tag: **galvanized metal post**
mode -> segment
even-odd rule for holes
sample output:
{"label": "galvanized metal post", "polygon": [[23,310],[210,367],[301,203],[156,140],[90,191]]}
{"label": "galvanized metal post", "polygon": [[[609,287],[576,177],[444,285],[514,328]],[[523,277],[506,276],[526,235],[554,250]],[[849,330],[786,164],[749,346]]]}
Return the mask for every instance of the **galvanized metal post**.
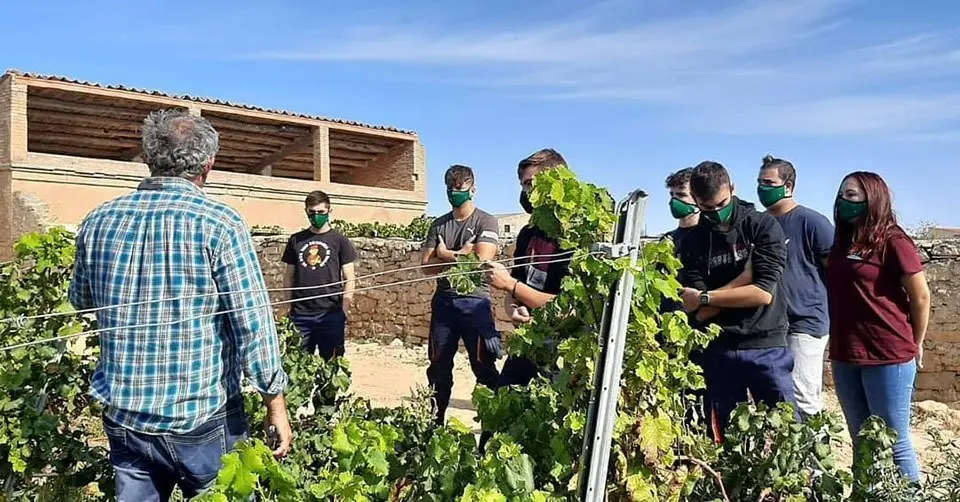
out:
{"label": "galvanized metal post", "polygon": [[[631,312],[635,277],[630,271],[625,271],[612,288],[604,308],[600,336],[600,353],[598,358],[585,431],[578,488],[579,500],[597,502],[606,500],[606,481],[618,400],[627,329]],[[646,193],[638,190],[632,193],[617,205],[618,221],[613,246],[605,246],[612,257],[629,256],[632,265],[637,263],[644,226],[644,212]]]}

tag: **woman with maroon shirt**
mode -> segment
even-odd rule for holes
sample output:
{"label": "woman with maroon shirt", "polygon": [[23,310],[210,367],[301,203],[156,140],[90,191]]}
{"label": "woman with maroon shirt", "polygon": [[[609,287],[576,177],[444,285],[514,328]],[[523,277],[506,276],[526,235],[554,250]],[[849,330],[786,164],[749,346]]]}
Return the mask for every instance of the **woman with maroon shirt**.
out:
{"label": "woman with maroon shirt", "polygon": [[894,459],[904,476],[919,483],[920,471],[909,433],[911,396],[917,369],[922,367],[923,342],[929,317],[930,293],[916,246],[898,224],[894,215],[889,188],[880,176],[867,172],[853,172],[843,180],[835,204],[835,243],[828,260],[826,272],[830,317],[830,354],[837,393],[853,440],[864,422],[872,414],[883,418],[899,435],[894,447]]}

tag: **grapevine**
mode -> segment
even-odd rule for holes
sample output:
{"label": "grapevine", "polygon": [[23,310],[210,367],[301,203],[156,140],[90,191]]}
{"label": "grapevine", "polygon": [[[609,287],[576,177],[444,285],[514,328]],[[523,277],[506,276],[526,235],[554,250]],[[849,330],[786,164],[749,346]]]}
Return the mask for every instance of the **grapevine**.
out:
{"label": "grapevine", "polygon": [[[839,465],[831,450],[840,437],[839,418],[825,413],[799,424],[788,405],[773,408],[745,403],[735,410],[725,444],[716,446],[688,417],[696,404],[694,391],[704,386],[700,368],[690,361],[691,353],[706,346],[717,332],[692,330],[684,313],[660,313],[663,297],[676,299],[678,262],[669,241],[646,243],[635,266],[626,259],[607,259],[588,252],[592,245],[609,239],[615,222],[612,197],[603,189],[581,181],[566,167],[538,174],[531,197],[534,224],[559,241],[571,267],[558,298],[533,313],[533,322],[519,327],[506,343],[509,353],[530,358],[542,371],[528,387],[477,388],[472,396],[480,423],[495,433],[480,456],[473,430],[453,419],[443,426],[434,425],[429,392],[420,388],[403,407],[381,408],[350,392],[351,369],[344,358],[327,361],[299,350],[299,336],[286,318],[278,321],[285,368],[292,382],[286,392],[295,438],[289,457],[275,460],[262,439],[263,413],[259,395],[247,388],[244,398],[252,436],[227,453],[215,484],[199,501],[244,500],[251,495],[262,501],[490,501],[555,502],[575,499],[587,408],[599,349],[598,338],[605,298],[623,270],[636,276],[607,486],[608,500],[679,501],[759,500],[772,501],[856,501],[911,500],[914,488],[901,481],[891,458],[895,433],[877,419],[869,420],[861,435],[852,471]],[[99,422],[100,409],[85,396],[98,355],[95,337],[7,351],[0,369],[0,500],[109,500],[114,483]],[[71,310],[65,299],[73,258],[73,236],[60,228],[20,239],[15,262],[0,265],[0,317],[7,318]],[[0,343],[7,345],[95,328],[91,317],[69,315],[0,326]],[[943,458],[929,474],[924,501],[954,501],[960,491],[960,447],[941,438],[936,441]],[[474,257],[466,257],[452,268],[472,273],[453,283],[460,292],[471,291],[481,284]],[[424,217],[397,233],[402,237],[422,239],[430,222]],[[353,228],[341,226],[347,234],[383,235],[385,226],[372,224]]]}

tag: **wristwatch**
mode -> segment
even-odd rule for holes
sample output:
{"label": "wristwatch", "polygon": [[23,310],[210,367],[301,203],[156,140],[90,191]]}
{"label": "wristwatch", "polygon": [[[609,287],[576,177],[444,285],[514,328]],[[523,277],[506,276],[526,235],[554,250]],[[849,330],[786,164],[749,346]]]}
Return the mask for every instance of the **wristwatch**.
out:
{"label": "wristwatch", "polygon": [[700,306],[708,306],[710,302],[710,296],[708,292],[703,290],[700,294]]}

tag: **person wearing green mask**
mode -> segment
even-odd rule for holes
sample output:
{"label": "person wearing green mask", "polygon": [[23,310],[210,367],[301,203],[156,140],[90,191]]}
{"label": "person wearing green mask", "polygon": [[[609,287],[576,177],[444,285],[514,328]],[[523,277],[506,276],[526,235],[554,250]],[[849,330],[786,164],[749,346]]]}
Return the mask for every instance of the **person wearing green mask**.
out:
{"label": "person wearing green mask", "polygon": [[685,287],[681,296],[692,326],[700,328],[717,323],[722,333],[708,345],[699,357],[706,381],[705,406],[712,436],[721,441],[731,413],[738,403],[748,400],[748,395],[771,406],[781,402],[795,402],[791,374],[794,360],[786,342],[787,327],[786,300],[782,292],[782,277],[787,258],[784,234],[775,219],[769,214],[758,212],[753,205],[736,197],[733,184],[725,168],[717,162],[707,161],[695,166],[690,179],[691,193],[700,210],[700,222],[684,239],[680,254],[683,267],[680,282]]}
{"label": "person wearing green mask", "polygon": [[906,479],[919,484],[921,475],[910,432],[912,395],[917,371],[923,368],[923,347],[930,314],[931,297],[919,251],[913,241],[896,221],[888,185],[879,175],[869,172],[854,172],[844,178],[835,201],[835,242],[826,265],[826,283],[829,293],[830,334],[829,353],[836,390],[855,448],[861,426],[871,416],[877,416],[898,433],[892,449],[894,461]]}
{"label": "person wearing green mask", "polygon": [[797,178],[796,168],[789,161],[769,156],[764,157],[759,171],[757,192],[759,200],[778,221],[785,234],[788,258],[783,277],[782,289],[786,298],[789,324],[787,339],[795,360],[792,376],[798,409],[804,419],[822,411],[823,366],[824,355],[828,341],[829,327],[828,299],[824,278],[824,268],[833,243],[834,228],[827,217],[810,208],[798,204],[794,196]]}
{"label": "person wearing green mask", "polygon": [[290,317],[302,337],[302,348],[309,353],[317,353],[325,359],[342,356],[345,349],[345,332],[355,285],[355,262],[358,257],[356,249],[347,237],[331,226],[330,219],[332,209],[329,196],[320,190],[308,194],[305,200],[305,213],[310,227],[291,235],[281,259],[287,265],[284,280],[284,288],[297,288],[286,292],[287,298],[293,300],[290,309]]}
{"label": "person wearing green mask", "polygon": [[672,239],[677,250],[681,247],[683,238],[699,223],[700,213],[695,201],[690,192],[690,178],[694,169],[689,167],[680,170],[668,176],[665,182],[670,198],[668,204],[672,217],[678,221],[678,227],[664,235]]}
{"label": "person wearing green mask", "polygon": [[[429,384],[434,392],[435,418],[438,424],[443,423],[453,387],[454,356],[462,339],[478,383],[495,390],[498,377],[495,361],[502,355],[501,335],[496,326],[489,286],[483,285],[467,295],[460,295],[445,276],[441,275],[437,279],[437,290],[431,302],[431,321],[428,343],[429,365],[426,372]],[[426,273],[441,274],[461,257],[475,253],[479,262],[492,260],[497,256],[499,245],[499,225],[496,217],[476,207],[474,203],[476,189],[474,172],[469,166],[453,165],[447,171],[444,178],[451,211],[433,221],[423,246],[422,261]]]}

